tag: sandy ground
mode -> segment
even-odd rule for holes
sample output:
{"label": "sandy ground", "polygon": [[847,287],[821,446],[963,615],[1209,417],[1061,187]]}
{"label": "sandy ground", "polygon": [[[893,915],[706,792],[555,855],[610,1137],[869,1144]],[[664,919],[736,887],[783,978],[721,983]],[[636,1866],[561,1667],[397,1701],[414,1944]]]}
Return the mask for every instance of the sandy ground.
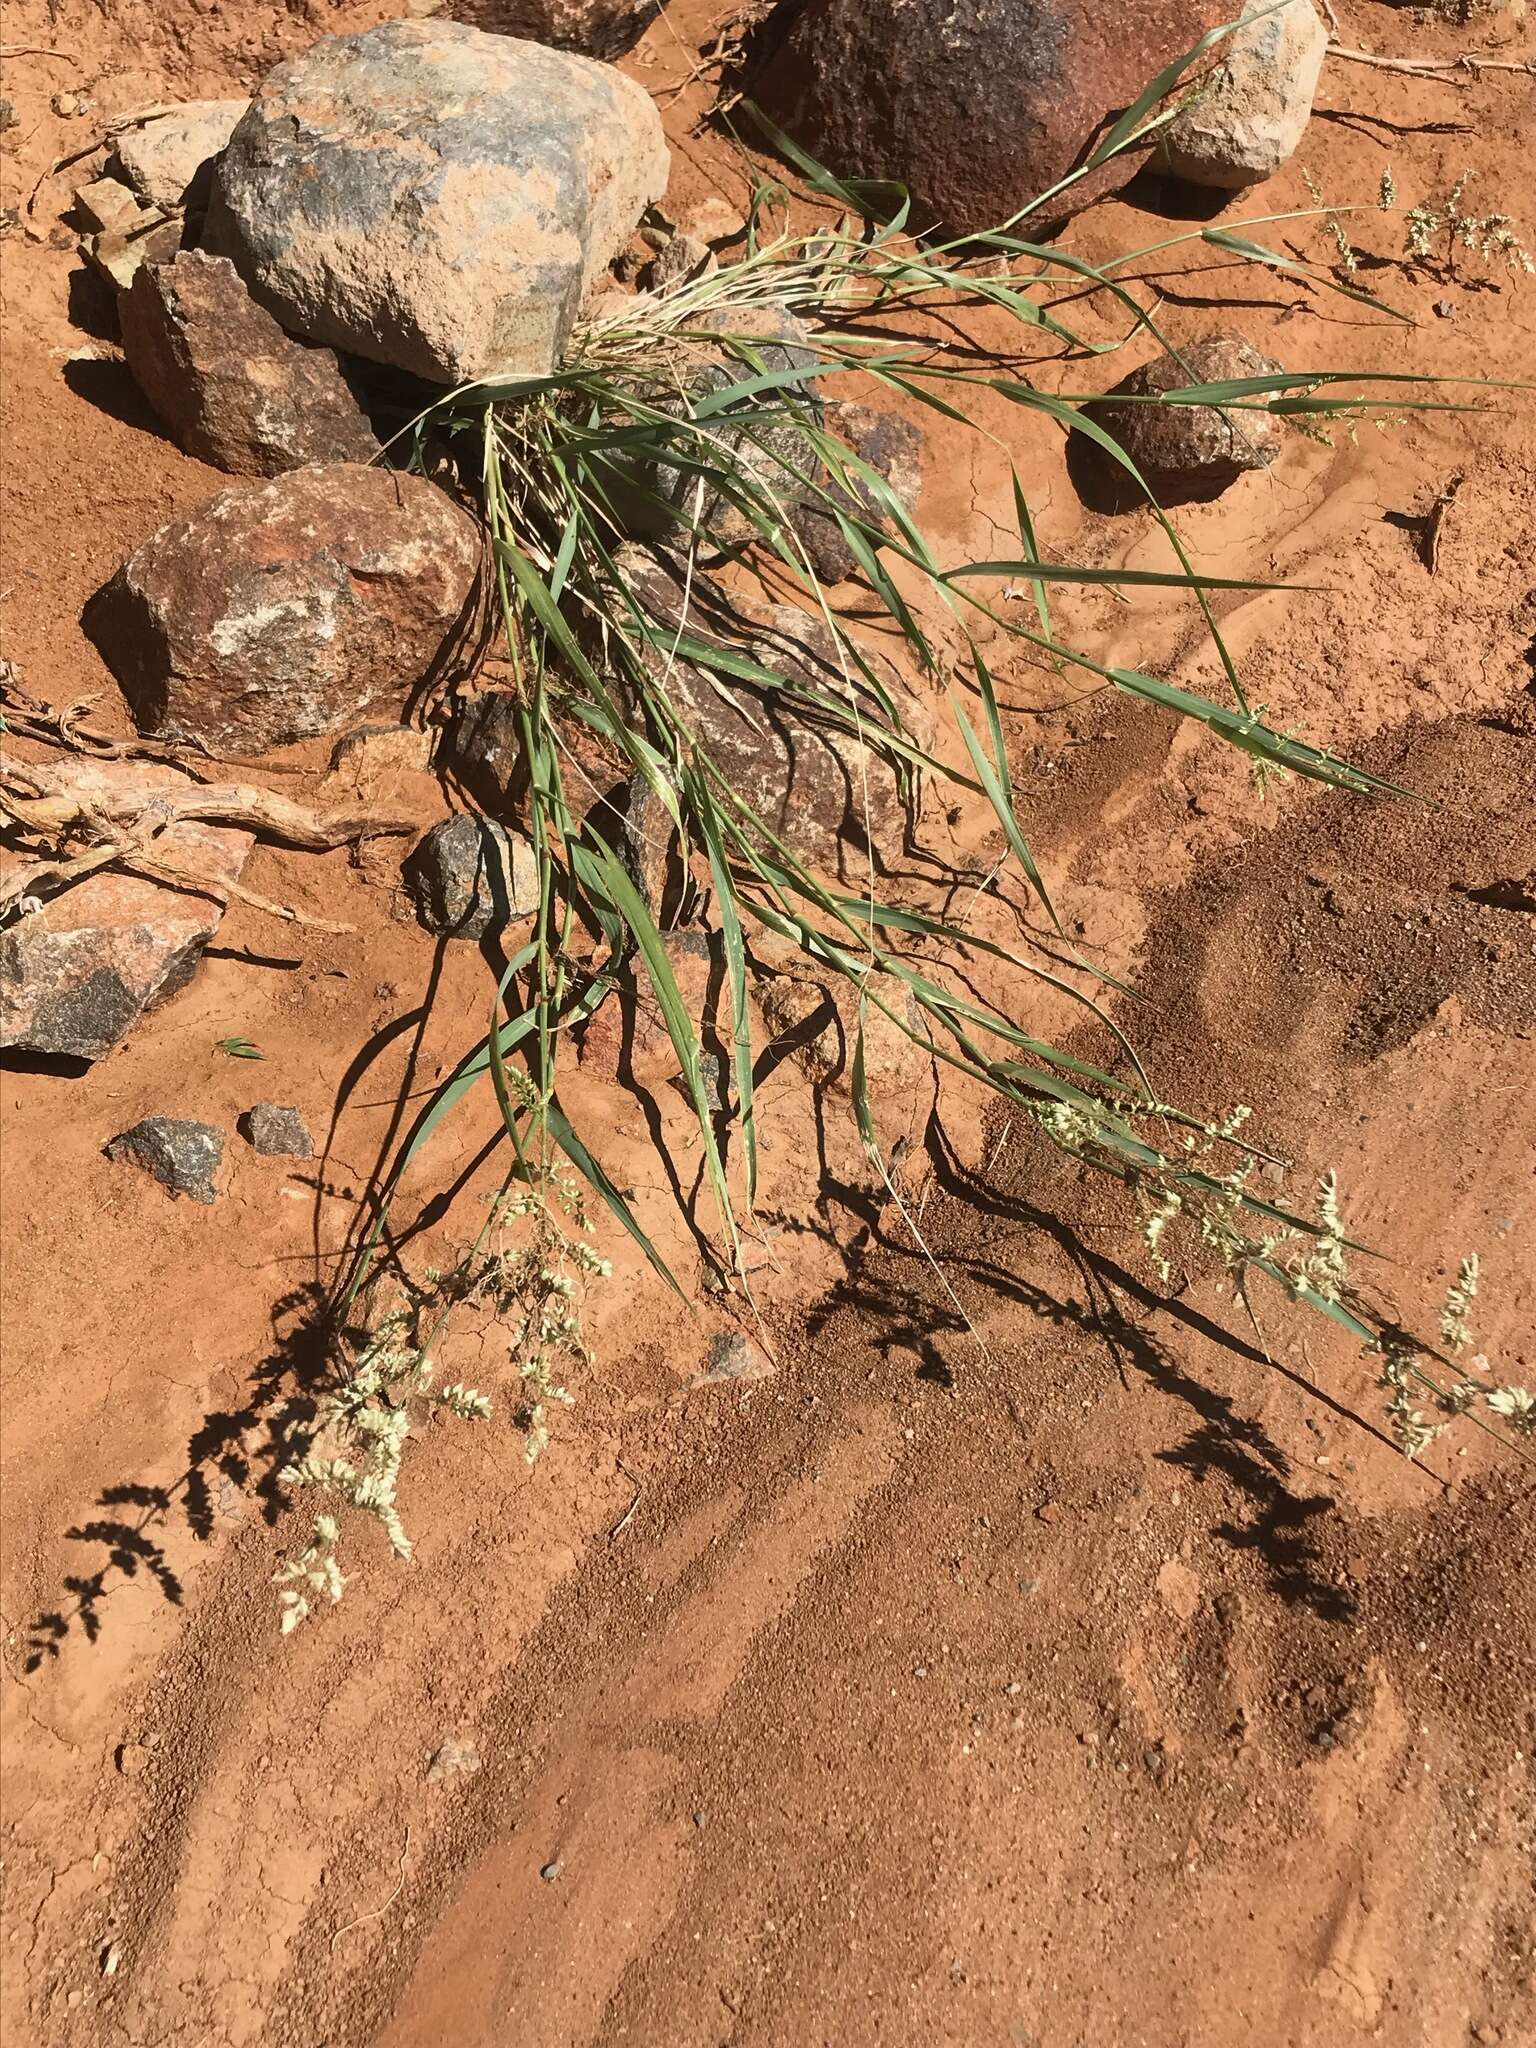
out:
{"label": "sandy ground", "polygon": [[[486,970],[473,948],[432,950],[400,899],[395,852],[255,855],[250,886],[356,929],[318,936],[234,906],[194,984],[83,1077],[20,1064],[4,1073],[4,2015],[9,2039],[50,2048],[342,2048],[1007,2044],[1021,2048],[1441,2048],[1536,2041],[1531,1774],[1536,1735],[1531,1468],[1462,1431],[1410,1466],[1389,1442],[1371,1367],[1326,1327],[1259,1302],[1260,1327],[1205,1281],[1158,1286],[1116,1196],[963,1098],[913,1145],[901,1184],[969,1327],[890,1203],[864,1185],[837,1103],[811,1104],[787,1066],[768,1091],[758,1287],[779,1371],[753,1387],[690,1386],[726,1305],[685,1316],[624,1255],[595,1315],[597,1361],[532,1473],[509,1424],[428,1432],[408,1477],[411,1569],[359,1532],[358,1578],[338,1612],[280,1643],[269,1576],[294,1531],[273,1509],[274,1417],[313,1363],[312,1323],[342,1237],[398,1119],[484,1028]],[[1297,1194],[1335,1165],[1385,1292],[1428,1320],[1464,1250],[1484,1260],[1477,1341],[1507,1380],[1536,1374],[1532,1150],[1536,963],[1528,898],[1536,815],[1533,412],[1513,396],[1481,416],[1415,416],[1329,448],[1307,440],[1181,525],[1207,569],[1307,587],[1224,599],[1224,628],[1270,718],[1361,759],[1428,802],[1373,805],[1289,784],[1258,794],[1236,758],[1193,731],[995,651],[1024,819],[1076,941],[1137,989],[1116,1008],[1169,1098],[1209,1113],[1252,1102]],[[115,689],[77,623],[83,602],[143,536],[220,483],[165,440],[135,394],[61,222],[70,180],[38,178],[119,110],[250,86],[279,54],[390,6],[16,3],[7,10],[2,201],[24,215],[6,237],[4,649],[31,691],[124,729]],[[1411,327],[1187,246],[1137,264],[1178,337],[1233,324],[1288,363],[1514,378],[1536,375],[1536,286],[1371,271]],[[1370,200],[1388,162],[1409,202],[1476,166],[1479,199],[1535,221],[1527,79],[1494,72],[1449,83],[1331,63],[1302,157],[1334,201]],[[195,1213],[100,1156],[101,1143],[150,1109],[231,1122],[256,1094],[299,1103],[328,1144],[313,1168],[238,1153],[225,1200]],[[681,200],[745,185],[706,115],[718,9],[680,0],[628,61],[665,107]],[[1148,520],[1085,506],[1053,434],[998,412],[1054,550],[1133,567],[1164,559]],[[1213,687],[1210,643],[1165,592],[1063,599],[1063,629],[1102,656]],[[690,1282],[704,1271],[672,1208],[647,1116],[680,1148],[684,1114],[582,1078],[578,1107]],[[497,1119],[487,1100],[436,1137],[411,1188],[413,1257],[464,1241]],[[953,552],[989,555],[1011,516],[1002,460],[936,441],[923,518]],[[1402,55],[1529,44],[1514,12],[1458,30],[1360,0],[1348,39]],[[1174,233],[1150,184],[1080,220],[1073,244],[1097,259]],[[1018,942],[1029,912],[1012,887],[975,894],[997,854],[960,827],[953,848],[979,929]],[[1031,995],[1030,1026],[1102,1052],[1078,1011]],[[1226,221],[1309,204],[1297,164]],[[1098,388],[1102,363],[1038,359],[1031,374],[1057,390]],[[1432,574],[1414,523],[1461,476]],[[432,819],[445,800],[425,775],[387,792]],[[284,787],[313,792],[325,749],[292,754]],[[265,1050],[258,1077],[213,1049],[235,1033]],[[471,1746],[479,1768],[426,1775],[448,1740]],[[1363,216],[1362,248],[1395,249],[1401,222]],[[494,1330],[470,1331],[469,1364],[494,1358]],[[1271,231],[1319,254],[1315,224]]]}

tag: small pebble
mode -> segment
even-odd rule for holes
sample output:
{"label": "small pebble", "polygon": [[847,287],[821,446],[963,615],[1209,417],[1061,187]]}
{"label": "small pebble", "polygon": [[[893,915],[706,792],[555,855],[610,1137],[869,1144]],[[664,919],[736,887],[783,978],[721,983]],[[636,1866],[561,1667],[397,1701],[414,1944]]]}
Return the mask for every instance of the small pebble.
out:
{"label": "small pebble", "polygon": [[1063,1511],[1059,1503],[1052,1501],[1047,1501],[1036,1510],[1036,1518],[1047,1525],[1057,1524],[1061,1519]]}
{"label": "small pebble", "polygon": [[540,1878],[547,1883],[553,1883],[560,1877],[563,1866],[559,1858],[551,1861],[540,1869]]}
{"label": "small pebble", "polygon": [[254,1151],[265,1156],[287,1156],[306,1159],[314,1156],[313,1140],[302,1114],[296,1107],[261,1101],[251,1107],[239,1121],[238,1128]]}
{"label": "small pebble", "polygon": [[470,1740],[450,1737],[442,1743],[431,1758],[425,1773],[428,1782],[439,1782],[451,1776],[473,1774],[481,1768],[482,1760],[474,1743]]}
{"label": "small pebble", "polygon": [[102,1974],[109,1977],[114,1976],[120,1967],[121,1953],[119,1946],[114,1942],[106,1947],[101,1956],[101,1966]]}
{"label": "small pebble", "polygon": [[148,1748],[136,1742],[126,1742],[119,1746],[116,1755],[116,1765],[120,1774],[126,1777],[136,1777],[146,1768],[150,1759]]}
{"label": "small pebble", "polygon": [[691,1816],[693,1825],[698,1829],[702,1830],[707,1824],[707,1814],[702,1810],[696,1810]]}

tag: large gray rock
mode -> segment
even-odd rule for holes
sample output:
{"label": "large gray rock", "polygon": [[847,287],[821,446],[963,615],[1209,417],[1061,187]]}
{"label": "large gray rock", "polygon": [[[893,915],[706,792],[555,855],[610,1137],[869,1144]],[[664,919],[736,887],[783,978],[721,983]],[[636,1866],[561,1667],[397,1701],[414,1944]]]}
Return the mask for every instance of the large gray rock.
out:
{"label": "large gray rock", "polygon": [[1270,175],[1293,155],[1305,131],[1327,47],[1328,33],[1311,0],[1290,0],[1271,11],[1273,0],[1248,0],[1241,26],[1217,47],[1221,66],[1163,134],[1158,167],[1199,185],[1236,190]]}
{"label": "large gray rock", "polygon": [[179,446],[200,459],[231,474],[273,476],[317,461],[368,462],[379,454],[378,442],[332,351],[296,342],[254,301],[229,261],[189,249],[169,263],[141,265],[119,304],[124,354],[137,383]]}
{"label": "large gray rock", "polygon": [[670,162],[657,111],[645,91],[612,68],[536,44],[439,21],[394,21],[362,34],[325,39],[269,74],[222,157],[209,210],[206,245],[232,258],[260,301],[292,332],[448,385],[499,375],[545,374],[555,365],[586,287],[625,241],[646,206],[665,190]]}
{"label": "large gray rock", "polygon": [[250,103],[244,98],[190,102],[148,109],[127,119],[114,136],[114,156],[125,182],[146,202],[169,211],[188,210],[199,213],[206,205],[215,162]]}
{"label": "large gray rock", "polygon": [[[94,1062],[122,1041],[144,1013],[188,984],[223,915],[223,890],[237,880],[254,839],[250,833],[196,821],[166,825],[154,838],[154,857],[187,878],[180,888],[114,869],[89,875],[0,931],[0,1046]],[[86,802],[139,794],[149,806],[162,791],[188,786],[170,767],[147,763],[117,764],[65,759],[49,766],[50,786]]]}
{"label": "large gray rock", "polygon": [[350,463],[298,469],[269,482],[241,482],[146,539],[88,610],[87,625],[126,694],[141,730],[203,745],[217,753],[254,753],[349,726],[376,699],[399,704],[450,655],[473,613],[482,550],[477,526],[440,489],[420,478]]}
{"label": "large gray rock", "polygon": [[452,0],[444,10],[452,18],[501,35],[526,38],[596,58],[613,59],[632,47],[659,12],[665,0]]}

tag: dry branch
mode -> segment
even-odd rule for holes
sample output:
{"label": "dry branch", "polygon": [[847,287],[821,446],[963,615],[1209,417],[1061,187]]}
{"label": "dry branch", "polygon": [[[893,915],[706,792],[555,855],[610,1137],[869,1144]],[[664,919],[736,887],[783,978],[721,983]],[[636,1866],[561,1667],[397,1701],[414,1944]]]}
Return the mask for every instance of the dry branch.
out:
{"label": "dry branch", "polygon": [[[283,920],[334,933],[352,928],[268,899],[238,883],[192,873],[158,856],[157,841],[168,828],[192,822],[240,828],[270,841],[308,851],[327,851],[368,838],[413,833],[418,821],[400,812],[347,808],[323,813],[253,785],[190,785],[180,789],[81,794],[64,789],[42,769],[0,759],[0,817],[47,852],[27,862],[0,886],[0,914],[44,890],[54,893],[111,865],[226,903],[232,898]],[[63,847],[84,838],[86,850],[61,858]]]}
{"label": "dry branch", "polygon": [[1485,57],[1467,51],[1447,59],[1394,58],[1342,45],[1335,39],[1329,39],[1328,55],[1342,60],[1455,85],[1465,82],[1455,75],[1464,72],[1475,78],[1486,70],[1536,75],[1536,52],[1514,59]]}
{"label": "dry branch", "polygon": [[50,841],[82,832],[94,838],[194,822],[228,826],[253,832],[256,836],[304,850],[325,851],[369,837],[402,835],[416,831],[418,820],[404,812],[347,808],[323,813],[254,785],[230,784],[193,785],[183,790],[100,792],[87,797],[60,787],[42,770],[0,760],[0,809],[18,828]]}

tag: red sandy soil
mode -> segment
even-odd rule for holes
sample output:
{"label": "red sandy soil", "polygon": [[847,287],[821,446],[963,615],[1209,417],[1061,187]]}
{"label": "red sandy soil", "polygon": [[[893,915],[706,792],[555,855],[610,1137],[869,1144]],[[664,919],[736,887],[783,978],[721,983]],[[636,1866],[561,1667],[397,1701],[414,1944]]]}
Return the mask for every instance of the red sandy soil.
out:
{"label": "red sandy soil", "polygon": [[[963,1098],[902,1166],[902,1188],[974,1335],[825,1104],[829,1186],[816,1184],[817,1114],[786,1065],[760,1105],[771,1147],[756,1276],[779,1370],[754,1386],[689,1388],[723,1306],[686,1316],[629,1260],[595,1304],[596,1362],[532,1472],[509,1421],[428,1431],[407,1471],[408,1569],[359,1529],[343,1606],[280,1642],[270,1579],[296,1518],[269,1519],[273,1403],[305,1368],[307,1320],[406,1090],[427,1091],[483,1028],[489,989],[473,947],[436,956],[400,900],[396,846],[349,857],[257,852],[245,878],[258,892],[356,927],[331,938],[234,905],[196,982],[82,1078],[22,1068],[4,1075],[4,2014],[8,2041],[48,2048],[343,2048],[1010,2044],[1010,2048],[1441,2048],[1536,2041],[1531,1865],[1536,1707],[1531,1468],[1464,1428],[1409,1465],[1388,1438],[1372,1367],[1327,1325],[1258,1298],[1259,1327],[1208,1281],[1158,1286],[1117,1194]],[[1180,517],[1207,569],[1308,587],[1224,599],[1226,633],[1270,719],[1363,760],[1429,802],[1372,804],[1286,783],[1259,796],[1237,757],[1190,729],[996,651],[1024,817],[1077,943],[1137,987],[1116,1009],[1168,1097],[1211,1115],[1249,1101],[1297,1199],[1333,1164],[1383,1291],[1428,1324],[1463,1250],[1483,1255],[1477,1341],[1504,1380],[1533,1378],[1533,918],[1501,884],[1531,874],[1536,766],[1533,411],[1516,395],[1480,417],[1419,415],[1329,447],[1295,437],[1275,469]],[[70,177],[38,178],[115,114],[149,101],[244,90],[283,52],[393,8],[18,0],[7,11],[3,203],[24,213],[7,238],[5,648],[28,689],[126,731],[116,691],[78,625],[82,603],[143,536],[221,481],[166,442],[135,395],[61,223]],[[1287,363],[1518,378],[1536,373],[1536,284],[1368,273],[1414,326],[1188,246],[1138,265],[1176,338],[1234,324]],[[1370,200],[1386,163],[1410,203],[1474,165],[1477,202],[1535,220],[1528,81],[1507,72],[1440,81],[1332,62],[1302,157],[1335,201]],[[100,1156],[104,1140],[156,1108],[230,1124],[255,1095],[299,1103],[328,1144],[314,1168],[232,1152],[230,1194],[196,1211]],[[666,109],[680,199],[746,187],[706,115],[719,7],[678,2],[628,62]],[[1213,654],[1189,608],[1145,590],[1063,599],[1064,630],[1097,653],[1216,688]],[[1083,508],[1053,432],[996,417],[1039,502],[1046,549],[1130,566],[1165,559],[1148,519]],[[497,1115],[487,1099],[436,1137],[412,1186],[421,1261],[469,1236]],[[689,1281],[703,1280],[636,1101],[582,1079],[574,1104]],[[990,557],[1012,520],[1003,462],[936,440],[923,518],[944,548]],[[1457,29],[1350,0],[1347,38],[1402,55],[1529,44],[1515,10]],[[1149,186],[1077,222],[1072,244],[1097,258],[1174,233]],[[1022,898],[977,886],[998,854],[956,829],[975,925],[1018,943]],[[1309,205],[1296,165],[1225,220]],[[1432,574],[1412,522],[1461,475]],[[428,1781],[426,1763],[448,1738],[474,1744],[480,1770]],[[1035,365],[1056,389],[1113,381],[1083,358]],[[440,816],[441,790],[425,775],[380,793]],[[324,748],[291,755],[283,789],[314,794]],[[1031,1029],[1094,1035],[1030,991]],[[1363,215],[1361,247],[1396,249],[1402,221]],[[266,1052],[254,1070],[213,1050],[234,1033]],[[466,1337],[467,1364],[495,1377],[490,1330]],[[1269,231],[1321,255],[1313,223]]]}

